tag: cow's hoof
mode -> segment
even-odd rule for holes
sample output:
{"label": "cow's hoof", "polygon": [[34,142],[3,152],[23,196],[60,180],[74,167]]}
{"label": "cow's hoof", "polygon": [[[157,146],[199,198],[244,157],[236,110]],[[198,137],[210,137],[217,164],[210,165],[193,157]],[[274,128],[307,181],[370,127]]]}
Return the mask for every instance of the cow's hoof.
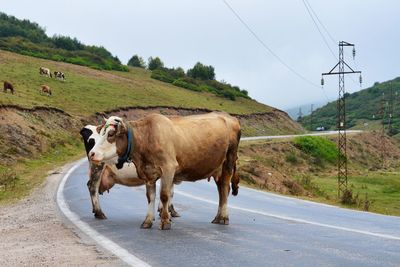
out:
{"label": "cow's hoof", "polygon": [[171,223],[163,223],[163,221],[160,225],[160,230],[170,230],[171,228]]}
{"label": "cow's hoof", "polygon": [[146,221],[141,224],[141,229],[150,229],[152,226],[152,222],[146,222]]}
{"label": "cow's hoof", "polygon": [[225,218],[217,217],[211,222],[214,224],[229,225],[229,218]]}
{"label": "cow's hoof", "polygon": [[95,212],[94,216],[96,217],[94,218],[101,219],[107,219],[107,218],[103,212],[101,211],[99,212]]}
{"label": "cow's hoof", "polygon": [[180,214],[176,211],[172,205],[171,205],[169,209],[170,213],[172,217],[180,217]]}

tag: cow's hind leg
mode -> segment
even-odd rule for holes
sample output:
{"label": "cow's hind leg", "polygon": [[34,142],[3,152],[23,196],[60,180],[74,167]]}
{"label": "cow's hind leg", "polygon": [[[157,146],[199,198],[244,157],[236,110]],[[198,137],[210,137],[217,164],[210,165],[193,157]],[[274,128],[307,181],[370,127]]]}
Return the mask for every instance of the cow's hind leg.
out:
{"label": "cow's hind leg", "polygon": [[142,229],[148,229],[152,227],[152,223],[154,219],[155,207],[155,200],[156,190],[156,186],[155,182],[148,182],[150,183],[146,183],[146,194],[148,202],[148,209],[146,217],[141,226]]}
{"label": "cow's hind leg", "polygon": [[[170,213],[171,217],[180,217],[180,215],[175,209],[173,203],[174,188],[174,184],[172,184],[171,189],[171,199],[169,207],[169,209],[168,209]],[[158,207],[159,216],[161,217],[162,204],[160,201]]]}
{"label": "cow's hind leg", "polygon": [[219,196],[219,205],[217,214],[212,222],[212,223],[217,224],[221,224],[228,225],[229,223],[229,218],[227,206],[227,200],[230,190],[230,184],[229,184],[231,176],[226,170],[223,170],[221,176],[217,182],[216,182],[218,190]]}
{"label": "cow's hind leg", "polygon": [[230,190],[230,184],[234,170],[235,166],[236,158],[236,151],[235,146],[231,146],[228,150],[226,159],[223,165],[221,177],[216,182],[218,188],[219,196],[219,205],[217,215],[211,223],[229,225],[229,218],[227,205],[227,201]]}

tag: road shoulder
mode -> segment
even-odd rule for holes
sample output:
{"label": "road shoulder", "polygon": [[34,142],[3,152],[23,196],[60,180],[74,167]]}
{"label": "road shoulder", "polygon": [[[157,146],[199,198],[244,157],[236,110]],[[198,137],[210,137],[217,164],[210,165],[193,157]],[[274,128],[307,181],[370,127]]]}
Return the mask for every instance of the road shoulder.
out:
{"label": "road shoulder", "polygon": [[30,195],[22,200],[10,205],[0,206],[0,223],[1,227],[0,232],[1,239],[0,252],[0,266],[30,266],[34,265],[47,266],[77,266],[83,264],[89,266],[100,266],[104,265],[121,266],[125,264],[116,257],[96,246],[94,242],[82,233],[77,231],[73,228],[68,227],[56,204],[55,198],[58,186],[64,175],[77,162],[73,162],[51,172],[47,178],[45,184],[38,188],[34,189]]}

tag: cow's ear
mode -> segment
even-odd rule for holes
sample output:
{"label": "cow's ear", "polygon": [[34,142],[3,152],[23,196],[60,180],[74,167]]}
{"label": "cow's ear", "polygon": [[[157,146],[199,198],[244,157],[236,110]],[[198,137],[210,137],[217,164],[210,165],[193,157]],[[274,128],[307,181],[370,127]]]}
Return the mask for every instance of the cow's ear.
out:
{"label": "cow's ear", "polygon": [[100,124],[102,125],[98,125],[96,128],[96,131],[99,135],[102,128],[103,128],[104,124]]}
{"label": "cow's ear", "polygon": [[122,135],[127,133],[127,128],[124,122],[122,121],[120,121],[117,126],[117,135]]}

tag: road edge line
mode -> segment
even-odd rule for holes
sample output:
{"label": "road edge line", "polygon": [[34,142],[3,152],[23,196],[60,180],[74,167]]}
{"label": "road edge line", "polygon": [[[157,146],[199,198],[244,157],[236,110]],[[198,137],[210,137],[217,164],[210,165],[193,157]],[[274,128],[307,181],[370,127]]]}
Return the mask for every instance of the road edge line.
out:
{"label": "road edge line", "polygon": [[56,197],[56,201],[59,208],[64,215],[72,223],[81,231],[102,247],[110,252],[116,256],[129,265],[133,266],[144,267],[149,267],[150,265],[132,254],[114,242],[102,235],[80,219],[78,215],[71,211],[64,197],[63,191],[65,184],[69,177],[72,173],[74,171],[87,160],[85,157],[74,164],[67,172],[63,177],[58,187]]}

